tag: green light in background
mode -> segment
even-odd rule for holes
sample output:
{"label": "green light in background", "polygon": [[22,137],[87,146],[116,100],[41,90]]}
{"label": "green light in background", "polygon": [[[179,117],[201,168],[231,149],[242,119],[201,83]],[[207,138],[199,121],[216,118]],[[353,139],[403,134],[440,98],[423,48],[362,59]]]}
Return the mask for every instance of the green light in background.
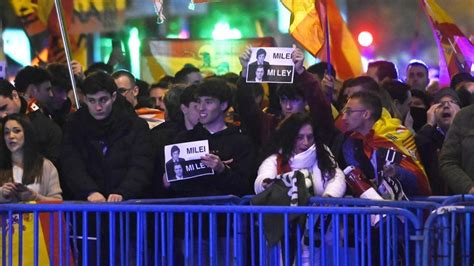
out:
{"label": "green light in background", "polygon": [[23,30],[15,29],[5,29],[2,34],[3,41],[4,53],[23,66],[30,65],[32,60],[31,56],[30,47],[30,43],[28,38],[26,34]]}
{"label": "green light in background", "polygon": [[242,38],[242,34],[241,33],[238,29],[234,28],[230,28],[229,24],[225,22],[220,22],[216,24],[215,24],[214,28],[212,32],[212,38],[215,40],[237,39],[241,39]]}
{"label": "green light in background", "polygon": [[141,45],[139,37],[139,33],[138,28],[134,27],[129,31],[129,36],[128,45],[130,53],[130,61],[131,71],[133,75],[137,78],[141,77],[140,76],[140,45]]}
{"label": "green light in background", "polygon": [[277,0],[278,10],[278,28],[281,33],[288,33],[288,31],[290,24],[290,20],[291,14],[289,10],[278,0]]}

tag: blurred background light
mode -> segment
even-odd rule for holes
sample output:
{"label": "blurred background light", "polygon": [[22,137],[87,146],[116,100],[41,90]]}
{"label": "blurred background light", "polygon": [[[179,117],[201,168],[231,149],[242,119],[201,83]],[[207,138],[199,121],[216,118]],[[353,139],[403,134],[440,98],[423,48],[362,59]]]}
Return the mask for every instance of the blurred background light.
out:
{"label": "blurred background light", "polygon": [[358,41],[360,45],[364,47],[368,47],[368,46],[372,45],[373,41],[373,36],[370,32],[366,31],[363,31],[359,33],[358,37]]}
{"label": "blurred background light", "polygon": [[2,36],[4,44],[4,53],[12,59],[22,66],[31,65],[31,56],[30,43],[28,38],[26,34],[23,30],[19,29],[10,29],[6,28],[3,32]]}
{"label": "blurred background light", "polygon": [[140,77],[140,47],[141,43],[140,41],[138,28],[134,27],[132,28],[131,28],[129,32],[129,36],[128,45],[130,53],[130,66],[132,74],[136,77]]}
{"label": "blurred background light", "polygon": [[212,32],[212,38],[215,40],[237,39],[241,39],[242,38],[242,34],[239,30],[235,28],[231,28],[229,24],[225,22],[218,22],[217,25],[216,23]]}

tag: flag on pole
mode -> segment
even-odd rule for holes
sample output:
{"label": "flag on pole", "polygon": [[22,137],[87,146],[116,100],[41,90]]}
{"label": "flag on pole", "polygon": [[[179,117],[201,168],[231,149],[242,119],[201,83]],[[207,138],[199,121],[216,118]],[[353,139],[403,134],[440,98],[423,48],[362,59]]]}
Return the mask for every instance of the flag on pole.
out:
{"label": "flag on pole", "polygon": [[[292,14],[289,31],[292,36],[309,52],[323,61],[327,61],[326,45],[329,45],[330,50],[331,64],[336,68],[339,78],[346,79],[361,75],[363,71],[361,57],[359,50],[346,24],[343,20],[334,0],[281,0],[282,3]],[[327,42],[325,37],[326,31],[326,19],[328,20],[329,30],[329,44]]]}
{"label": "flag on pole", "polygon": [[[63,0],[62,3],[66,26],[70,41],[74,59],[85,65],[87,55],[85,37],[84,33],[115,31],[122,28],[125,18],[126,0],[105,1],[101,0]],[[32,44],[41,44],[33,47],[35,54],[35,58],[32,62],[65,62],[64,51],[59,30],[57,14],[55,9],[54,0],[10,0],[14,13],[20,20]],[[47,48],[41,45],[47,43]],[[49,40],[44,40],[46,35]]]}
{"label": "flag on pole", "polygon": [[422,0],[422,6],[430,22],[433,31],[434,37],[437,43],[439,54],[439,66],[440,70],[439,77],[439,82],[441,86],[449,85],[451,77],[460,72],[470,73],[472,65],[474,61],[474,46],[469,40],[461,31],[448,14],[437,4],[435,0]]}

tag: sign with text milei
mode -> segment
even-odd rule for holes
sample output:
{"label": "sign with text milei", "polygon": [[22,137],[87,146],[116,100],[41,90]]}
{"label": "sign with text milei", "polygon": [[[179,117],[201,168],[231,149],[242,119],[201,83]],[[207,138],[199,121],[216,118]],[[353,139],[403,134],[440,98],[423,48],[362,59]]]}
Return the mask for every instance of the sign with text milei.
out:
{"label": "sign with text milei", "polygon": [[256,47],[251,49],[252,53],[249,62],[247,66],[246,81],[250,83],[260,83],[264,82],[273,83],[293,83],[294,71],[294,64],[291,56],[294,50],[293,48],[269,47]]}
{"label": "sign with text milei", "polygon": [[214,175],[214,170],[204,165],[201,161],[201,157],[209,153],[209,145],[208,140],[201,140],[199,141],[195,141],[168,145],[164,147],[165,169],[168,182],[181,181],[207,175]]}

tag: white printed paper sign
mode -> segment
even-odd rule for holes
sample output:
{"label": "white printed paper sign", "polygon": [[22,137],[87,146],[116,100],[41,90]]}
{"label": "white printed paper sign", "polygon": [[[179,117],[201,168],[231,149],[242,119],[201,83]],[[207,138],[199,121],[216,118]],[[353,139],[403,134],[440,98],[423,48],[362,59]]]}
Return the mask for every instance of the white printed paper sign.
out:
{"label": "white printed paper sign", "polygon": [[258,83],[262,82],[273,83],[293,83],[294,73],[294,64],[291,58],[291,55],[294,50],[293,48],[283,48],[261,47],[254,48],[251,48],[252,52],[247,68],[246,82],[251,83]]}
{"label": "white printed paper sign", "polygon": [[174,144],[165,146],[164,150],[165,164],[165,169],[168,182],[180,181],[197,177],[207,175],[213,175],[214,173],[213,169],[206,167],[201,161],[201,157],[209,153],[209,145],[208,140],[204,140],[200,141],[197,141]]}

